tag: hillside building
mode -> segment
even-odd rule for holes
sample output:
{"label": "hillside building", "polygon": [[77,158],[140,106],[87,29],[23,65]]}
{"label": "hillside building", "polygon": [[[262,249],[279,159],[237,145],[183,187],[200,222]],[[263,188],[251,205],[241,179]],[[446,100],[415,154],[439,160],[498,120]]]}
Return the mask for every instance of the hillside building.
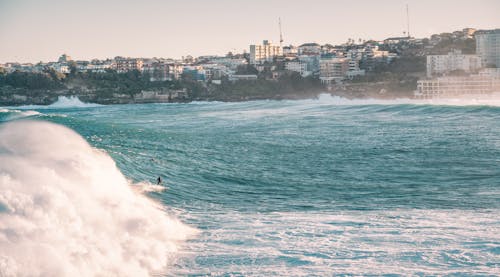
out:
{"label": "hillside building", "polygon": [[255,65],[256,64],[261,64],[265,62],[272,62],[275,57],[281,56],[283,55],[282,48],[279,46],[272,45],[268,40],[264,40],[262,45],[250,45],[250,63]]}
{"label": "hillside building", "polygon": [[431,55],[427,56],[427,77],[429,78],[437,75],[441,75],[449,73],[453,71],[459,70],[468,73],[475,72],[481,68],[482,66],[481,58],[477,55],[468,55],[462,54],[460,50],[455,50],[445,55]]}
{"label": "hillside building", "polygon": [[493,66],[500,68],[500,29],[496,29],[494,30],[482,30],[475,32],[476,44],[476,52],[481,58],[484,65],[488,67]]}

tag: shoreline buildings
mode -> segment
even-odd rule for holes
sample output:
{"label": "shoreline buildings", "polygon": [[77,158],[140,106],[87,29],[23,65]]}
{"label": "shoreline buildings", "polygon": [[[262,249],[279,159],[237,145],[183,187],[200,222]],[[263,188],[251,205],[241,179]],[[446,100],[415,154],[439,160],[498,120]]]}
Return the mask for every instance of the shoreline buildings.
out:
{"label": "shoreline buildings", "polygon": [[496,92],[500,92],[500,68],[486,68],[479,71],[479,73],[468,76],[452,76],[438,77],[433,79],[419,80],[417,83],[417,92],[415,92],[415,97],[418,98],[428,99],[437,98],[444,98],[464,96],[482,96],[489,95]]}
{"label": "shoreline buildings", "polygon": [[454,50],[446,55],[427,55],[427,77],[430,78],[437,75],[447,74],[454,71],[461,71],[465,73],[473,73],[482,68],[482,64],[481,59],[478,55],[468,55],[462,54],[460,50]]}
{"label": "shoreline buildings", "polygon": [[[458,51],[453,51],[446,55],[431,55],[427,56],[427,75],[428,79],[417,81],[417,89],[414,94],[418,98],[441,98],[445,97],[472,96],[490,95],[494,93],[500,93],[500,29],[493,30],[481,30],[474,33],[476,41],[476,55],[465,55]],[[467,29],[467,35],[472,35],[473,29]]]}
{"label": "shoreline buildings", "polygon": [[[430,39],[415,39],[411,37],[391,38],[381,41],[370,40],[366,41],[349,39],[346,43],[338,45],[320,44],[313,42],[304,43],[298,46],[289,45],[282,47],[265,40],[261,45],[250,45],[250,52],[239,54],[228,53],[224,56],[202,56],[198,57],[186,56],[181,59],[116,57],[111,59],[86,61],[74,60],[69,56],[64,54],[56,62],[23,63],[10,63],[0,64],[0,74],[19,72],[39,73],[48,75],[54,72],[67,75],[78,73],[104,73],[111,72],[122,73],[136,71],[147,80],[154,82],[185,80],[201,82],[205,87],[211,84],[220,85],[226,80],[234,82],[238,81],[262,79],[274,81],[279,81],[281,77],[296,72],[303,77],[311,78],[324,84],[327,89],[344,86],[344,82],[355,79],[357,83],[370,83],[377,74],[386,72],[394,60],[403,57],[402,64],[411,69],[403,68],[410,77],[404,82],[398,81],[409,90],[417,89],[414,93],[414,97],[424,97],[428,98],[469,94],[482,94],[500,90],[497,86],[499,73],[494,68],[500,67],[500,29],[475,31],[472,27],[458,31],[431,36]],[[412,60],[421,61],[426,56],[427,79],[418,81],[415,85],[414,78],[426,76],[422,69],[414,70]],[[471,53],[476,43],[477,54],[464,54],[459,50],[454,50],[450,45]],[[443,49],[450,52],[442,56],[435,53],[444,53]],[[366,78],[360,77],[366,74],[371,75]]]}

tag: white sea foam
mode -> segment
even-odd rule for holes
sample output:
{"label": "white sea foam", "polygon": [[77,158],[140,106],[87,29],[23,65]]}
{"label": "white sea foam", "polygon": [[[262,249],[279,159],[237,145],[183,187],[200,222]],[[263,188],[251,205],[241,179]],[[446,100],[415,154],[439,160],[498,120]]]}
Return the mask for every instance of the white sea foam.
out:
{"label": "white sea foam", "polygon": [[89,108],[102,106],[103,105],[92,103],[87,103],[83,102],[76,96],[59,96],[57,101],[49,105],[28,105],[16,107],[18,109],[26,110],[27,109],[53,109],[74,108]]}
{"label": "white sea foam", "polygon": [[155,192],[161,192],[166,190],[168,188],[162,185],[158,185],[152,184],[148,182],[142,182],[140,183],[136,184],[132,187],[137,191],[142,193]]}
{"label": "white sea foam", "polygon": [[21,110],[11,109],[1,108],[0,111],[0,113],[8,113],[6,120],[12,120],[24,118],[34,116],[41,115],[41,113],[37,111],[31,110]]}
{"label": "white sea foam", "polygon": [[[411,99],[407,98],[389,99],[376,99],[372,98],[358,99],[350,99],[325,93],[319,95],[317,99],[294,100],[284,100],[286,105],[275,106],[276,101],[262,100],[237,103],[233,103],[229,106],[224,106],[225,110],[215,106],[213,110],[200,113],[201,117],[216,117],[226,119],[250,120],[268,117],[286,117],[294,114],[299,115],[324,115],[328,109],[319,110],[316,108],[328,108],[338,106],[355,106],[378,105],[423,105],[446,106],[485,106],[500,107],[500,95],[495,95],[485,96],[481,98],[454,98],[432,99]],[[257,103],[264,104],[257,107],[253,105]]]}
{"label": "white sea foam", "polygon": [[78,108],[97,107],[102,105],[91,103],[85,103],[80,100],[77,96],[72,96],[68,97],[64,96],[59,96],[57,101],[47,107],[52,108]]}
{"label": "white sea foam", "polygon": [[397,99],[376,99],[372,98],[360,99],[349,99],[338,96],[334,96],[325,93],[319,95],[318,99],[312,100],[315,103],[334,105],[399,105],[404,104],[427,105],[439,105],[462,106],[476,106],[480,105],[495,106],[500,106],[500,95],[496,94],[492,95],[464,97],[450,98],[422,99],[396,98]]}
{"label": "white sea foam", "polygon": [[36,121],[15,121],[0,126],[0,276],[147,276],[165,269],[178,250],[181,242],[197,232],[165,212],[159,205],[132,189],[129,183],[117,168],[113,160],[104,152],[93,148],[75,132],[60,125]]}
{"label": "white sea foam", "polygon": [[[195,261],[188,259],[182,262],[183,266],[177,270],[179,275],[195,274],[208,275],[218,271],[222,275],[276,276],[322,276],[341,275],[356,276],[398,274],[406,276],[425,275],[479,275],[498,276],[500,272],[498,266],[498,241],[500,241],[498,210],[411,210],[365,211],[342,211],[329,213],[299,212],[284,212],[264,214],[238,213],[209,215],[207,221],[221,223],[226,228],[213,228],[194,240],[185,251],[198,256]],[[220,261],[216,266],[205,262],[214,260]]]}

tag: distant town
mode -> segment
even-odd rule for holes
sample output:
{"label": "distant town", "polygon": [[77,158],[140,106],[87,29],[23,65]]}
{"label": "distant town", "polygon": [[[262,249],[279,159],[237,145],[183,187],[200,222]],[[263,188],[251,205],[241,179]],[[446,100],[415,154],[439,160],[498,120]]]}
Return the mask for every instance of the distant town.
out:
{"label": "distant town", "polygon": [[116,57],[104,60],[74,60],[64,53],[57,61],[32,64],[11,62],[0,65],[0,105],[49,104],[57,100],[58,96],[79,96],[82,100],[105,104],[124,103],[172,102],[185,102],[198,100],[239,101],[262,99],[294,99],[310,97],[326,92],[350,98],[374,97],[379,98],[395,98],[399,97],[430,98],[463,95],[479,95],[500,92],[500,29],[490,30],[465,29],[453,32],[437,34],[420,39],[409,36],[388,38],[382,41],[351,39],[340,45],[305,43],[298,46],[277,44],[265,40],[260,44],[249,45],[248,53],[228,53],[224,56],[187,56],[180,59],[160,58]]}

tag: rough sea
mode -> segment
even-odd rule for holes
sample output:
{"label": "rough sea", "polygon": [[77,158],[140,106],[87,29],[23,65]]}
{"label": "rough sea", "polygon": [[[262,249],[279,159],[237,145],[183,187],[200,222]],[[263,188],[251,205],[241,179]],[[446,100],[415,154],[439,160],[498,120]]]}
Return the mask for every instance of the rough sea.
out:
{"label": "rough sea", "polygon": [[[51,106],[4,107],[0,112],[0,276],[93,276],[97,275],[164,276],[398,276],[465,276],[500,276],[500,101],[480,102],[475,101],[349,100],[323,95],[318,99],[290,101],[256,101],[235,103],[199,102],[185,104],[93,105],[66,98]],[[25,253],[36,253],[36,257],[53,257],[37,265]],[[163,180],[162,186],[155,185],[159,175]]]}

